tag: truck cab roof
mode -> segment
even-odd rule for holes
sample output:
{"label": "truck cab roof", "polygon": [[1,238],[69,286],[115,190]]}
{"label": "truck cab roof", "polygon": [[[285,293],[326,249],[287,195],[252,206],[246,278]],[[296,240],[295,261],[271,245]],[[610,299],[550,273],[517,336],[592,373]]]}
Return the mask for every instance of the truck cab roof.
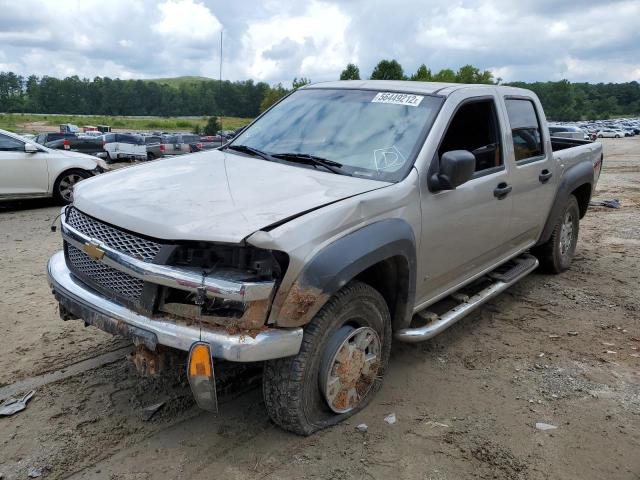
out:
{"label": "truck cab roof", "polygon": [[533,95],[531,91],[524,89],[499,85],[483,84],[469,84],[434,82],[425,82],[398,80],[346,80],[344,81],[331,81],[312,84],[307,85],[301,88],[345,89],[355,89],[378,90],[401,92],[411,92],[421,94],[447,96],[456,91],[469,88],[485,88],[488,90],[498,89],[503,95],[517,95],[530,97]]}

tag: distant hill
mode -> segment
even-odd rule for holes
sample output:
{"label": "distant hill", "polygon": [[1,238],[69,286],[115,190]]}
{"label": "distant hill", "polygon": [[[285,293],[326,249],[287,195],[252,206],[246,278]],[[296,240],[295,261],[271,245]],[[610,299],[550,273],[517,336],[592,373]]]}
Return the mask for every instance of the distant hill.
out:
{"label": "distant hill", "polygon": [[147,79],[144,81],[162,84],[177,88],[184,84],[195,84],[215,80],[207,77],[199,76],[179,76],[181,77],[163,78],[151,79]]}

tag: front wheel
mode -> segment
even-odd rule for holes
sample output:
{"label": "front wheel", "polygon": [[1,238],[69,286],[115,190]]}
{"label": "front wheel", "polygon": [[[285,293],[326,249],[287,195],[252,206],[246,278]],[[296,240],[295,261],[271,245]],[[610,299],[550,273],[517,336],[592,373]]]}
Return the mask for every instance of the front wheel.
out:
{"label": "front wheel", "polygon": [[73,201],[73,187],[79,182],[91,176],[89,172],[77,169],[75,170],[70,170],[62,173],[54,183],[53,194],[55,199],[59,202],[67,205]]}
{"label": "front wheel", "polygon": [[350,283],[333,296],[306,327],[300,352],[295,356],[266,362],[263,378],[263,392],[266,408],[271,419],[281,428],[300,435],[309,435],[316,431],[338,423],[364,408],[379,389],[388,363],[391,345],[391,323],[389,311],[384,299],[378,291],[366,284],[354,281]]}
{"label": "front wheel", "polygon": [[546,243],[535,248],[532,252],[536,255],[540,262],[541,269],[549,273],[560,273],[568,269],[572,262],[576,248],[579,230],[579,220],[580,212],[576,196],[570,195],[565,206],[554,227],[551,237]]}

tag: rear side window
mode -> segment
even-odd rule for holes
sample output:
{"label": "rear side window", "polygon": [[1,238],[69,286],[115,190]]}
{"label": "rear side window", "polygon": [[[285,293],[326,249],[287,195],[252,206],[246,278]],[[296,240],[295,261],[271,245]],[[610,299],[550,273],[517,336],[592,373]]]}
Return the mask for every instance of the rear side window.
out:
{"label": "rear side window", "polygon": [[506,99],[506,104],[508,116],[511,128],[514,146],[515,160],[520,161],[531,159],[543,155],[542,138],[540,124],[532,101],[523,99]]}
{"label": "rear side window", "polygon": [[11,137],[0,134],[0,151],[24,151],[24,143],[18,140]]}

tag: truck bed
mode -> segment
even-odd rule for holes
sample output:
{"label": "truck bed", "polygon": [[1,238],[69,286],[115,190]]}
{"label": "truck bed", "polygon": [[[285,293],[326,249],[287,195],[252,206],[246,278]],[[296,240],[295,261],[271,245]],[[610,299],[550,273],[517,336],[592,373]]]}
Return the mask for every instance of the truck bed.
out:
{"label": "truck bed", "polygon": [[594,172],[594,189],[602,168],[603,154],[602,144],[598,142],[560,137],[551,137],[552,149],[554,153],[554,158],[568,169],[574,165],[582,161],[589,160],[593,166]]}

